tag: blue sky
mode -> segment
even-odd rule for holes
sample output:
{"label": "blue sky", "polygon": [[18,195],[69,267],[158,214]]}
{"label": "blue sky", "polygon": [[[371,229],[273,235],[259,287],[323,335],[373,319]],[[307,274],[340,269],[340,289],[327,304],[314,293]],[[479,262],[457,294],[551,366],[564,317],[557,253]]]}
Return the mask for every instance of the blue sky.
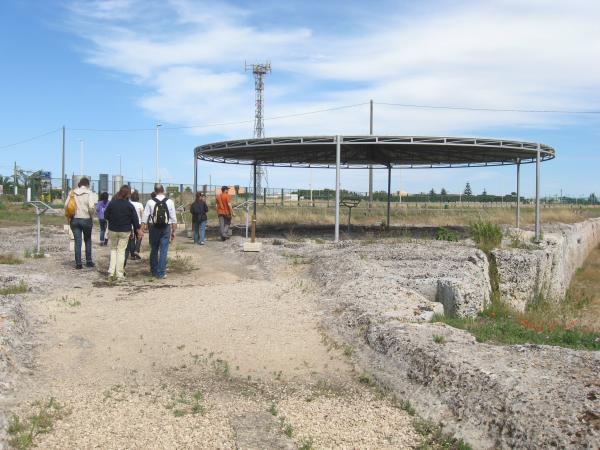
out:
{"label": "blue sky", "polygon": [[[153,131],[105,132],[88,130],[153,128],[157,121],[165,125],[161,135],[161,172],[164,182],[192,182],[192,148],[216,140],[252,137],[252,123],[176,130],[165,128],[252,120],[254,97],[252,76],[244,71],[244,62],[272,61],[273,71],[266,80],[266,117],[277,116],[367,102],[370,98],[378,102],[520,109],[600,110],[600,3],[592,0],[466,1],[386,1],[210,2],[182,0],[33,1],[3,0],[0,4],[0,49],[4,62],[0,75],[0,174],[9,174],[15,160],[22,168],[60,171],[60,136],[58,132],[16,146],[5,146],[65,125],[67,129],[67,173],[80,172],[79,140],[85,140],[84,171],[96,178],[98,173],[118,173],[120,154],[126,180],[153,179],[155,135]],[[375,105],[375,130],[376,134],[478,136],[540,141],[557,148],[557,159],[543,165],[542,193],[586,195],[600,190],[597,172],[600,165],[600,115],[543,114],[412,109]],[[417,192],[443,188],[458,193],[469,180],[475,192],[507,193],[514,190],[514,168],[501,168],[403,171],[394,175],[391,188]],[[265,122],[267,136],[368,133],[368,105],[330,112]],[[209,173],[214,184],[248,184],[248,168],[203,163],[200,167],[200,183],[207,183]],[[269,169],[270,187],[307,187],[310,175],[307,170]],[[343,171],[342,187],[357,190],[367,190],[367,172]],[[333,187],[333,171],[313,170],[314,187]],[[534,192],[533,166],[523,169],[523,191],[528,196]],[[385,189],[384,172],[376,172],[375,189]]]}

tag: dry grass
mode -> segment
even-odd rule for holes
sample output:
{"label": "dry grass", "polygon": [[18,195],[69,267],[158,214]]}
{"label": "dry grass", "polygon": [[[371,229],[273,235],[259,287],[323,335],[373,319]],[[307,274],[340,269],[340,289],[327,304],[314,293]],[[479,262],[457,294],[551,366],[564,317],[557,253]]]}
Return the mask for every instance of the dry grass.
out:
{"label": "dry grass", "polygon": [[17,257],[12,254],[3,254],[1,255],[0,256],[0,264],[13,265],[21,264],[25,261]]}
{"label": "dry grass", "polygon": [[579,321],[580,325],[600,333],[600,320],[597,319],[600,317],[600,246],[591,252],[583,266],[577,271],[572,280],[569,291],[569,295],[579,303],[580,307],[576,314],[574,314],[573,320]]}
{"label": "dry grass", "polygon": [[[391,225],[464,226],[468,225],[474,222],[482,221],[500,225],[513,225],[515,221],[515,208],[510,208],[470,206],[444,208],[439,205],[435,207],[400,206],[396,204],[391,208]],[[271,225],[330,225],[334,223],[335,217],[334,208],[316,207],[258,207],[258,224]],[[592,217],[600,217],[600,208],[584,208],[564,206],[542,208],[541,218],[543,223],[571,223],[580,222]],[[384,205],[378,205],[370,209],[361,207],[353,209],[352,216],[352,225],[380,225],[385,222],[386,212]],[[527,206],[521,209],[521,225],[533,225],[535,216],[533,207]],[[341,208],[341,221],[344,226],[347,222],[347,208]],[[245,219],[243,214],[239,214],[235,219],[236,223],[243,223]]]}

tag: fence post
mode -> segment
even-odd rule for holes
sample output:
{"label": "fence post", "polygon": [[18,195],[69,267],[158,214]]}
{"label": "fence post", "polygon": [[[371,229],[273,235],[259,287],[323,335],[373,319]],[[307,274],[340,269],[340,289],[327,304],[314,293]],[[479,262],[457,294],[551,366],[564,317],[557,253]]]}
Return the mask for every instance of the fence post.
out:
{"label": "fence post", "polygon": [[284,189],[281,189],[281,205],[283,208],[284,204]]}
{"label": "fence post", "polygon": [[267,188],[263,188],[263,206],[266,206],[267,190]]}

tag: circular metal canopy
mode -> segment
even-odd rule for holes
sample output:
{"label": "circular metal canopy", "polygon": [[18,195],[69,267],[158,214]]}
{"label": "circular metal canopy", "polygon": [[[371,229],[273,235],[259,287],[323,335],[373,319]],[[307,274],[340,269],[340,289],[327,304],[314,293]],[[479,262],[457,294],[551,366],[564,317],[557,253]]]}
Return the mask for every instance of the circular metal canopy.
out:
{"label": "circular metal canopy", "polygon": [[[341,167],[350,168],[365,168],[371,166],[378,168],[398,167],[407,168],[440,168],[493,166],[535,162],[539,148],[542,161],[553,159],[556,151],[550,146],[535,143],[495,139],[473,138],[408,136],[372,136],[339,136],[341,148]],[[303,137],[280,137],[225,141],[195,147],[195,157],[202,160],[221,163],[285,167],[335,167],[337,136],[307,136]]]}

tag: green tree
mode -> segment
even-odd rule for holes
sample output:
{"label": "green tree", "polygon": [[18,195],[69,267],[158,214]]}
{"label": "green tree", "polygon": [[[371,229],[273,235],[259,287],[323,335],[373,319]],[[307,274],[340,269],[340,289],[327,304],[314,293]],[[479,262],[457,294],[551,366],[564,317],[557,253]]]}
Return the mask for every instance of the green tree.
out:
{"label": "green tree", "polygon": [[482,194],[482,196],[487,196],[487,192],[485,188],[484,187]]}
{"label": "green tree", "polygon": [[472,194],[472,190],[469,182],[467,182],[463,192],[463,194],[467,196],[471,196]]}
{"label": "green tree", "polygon": [[588,203],[594,204],[598,203],[598,201],[597,197],[595,193],[591,193],[588,200],[590,202]]}
{"label": "green tree", "polygon": [[442,188],[440,192],[440,195],[444,195],[443,196],[447,195],[447,192],[445,188]]}
{"label": "green tree", "polygon": [[433,187],[429,192],[430,197],[431,196],[435,196],[436,194],[435,190],[434,189]]}

